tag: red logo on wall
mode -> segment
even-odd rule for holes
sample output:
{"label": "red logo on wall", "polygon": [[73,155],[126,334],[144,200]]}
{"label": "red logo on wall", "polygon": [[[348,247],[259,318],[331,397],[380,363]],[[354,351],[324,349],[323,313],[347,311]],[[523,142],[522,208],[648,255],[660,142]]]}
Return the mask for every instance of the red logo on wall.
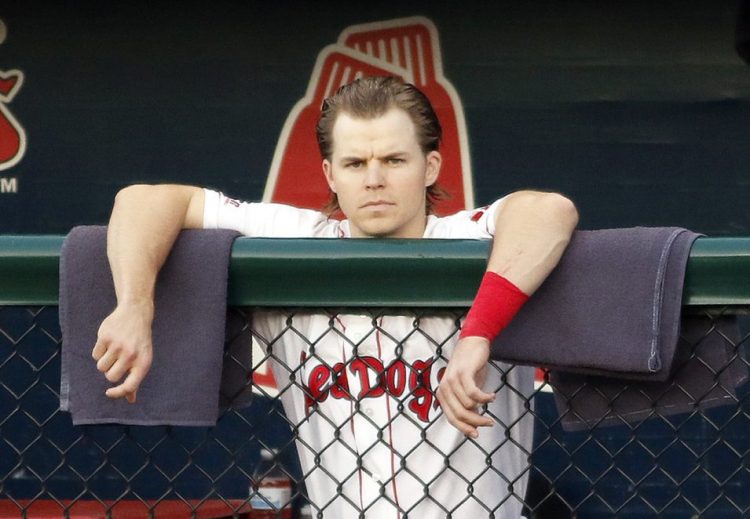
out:
{"label": "red logo on wall", "polygon": [[[23,128],[9,111],[6,105],[10,103],[23,85],[24,76],[22,72],[18,70],[0,71],[0,170],[4,170],[12,167],[18,163],[24,155],[26,147],[26,135]],[[6,26],[0,19],[0,45],[6,39]]]}
{"label": "red logo on wall", "polygon": [[328,201],[329,190],[322,173],[320,156],[315,137],[315,126],[323,100],[334,93],[339,87],[363,76],[382,75],[395,75],[419,87],[429,98],[441,122],[444,134],[441,149],[443,163],[439,183],[452,195],[451,199],[440,203],[436,209],[441,214],[448,214],[473,206],[473,190],[467,136],[462,106],[458,94],[444,76],[437,30],[431,21],[421,16],[350,26],[343,31],[335,44],[327,46],[319,53],[305,96],[292,109],[285,123],[276,148],[264,193],[263,200],[319,209]]}

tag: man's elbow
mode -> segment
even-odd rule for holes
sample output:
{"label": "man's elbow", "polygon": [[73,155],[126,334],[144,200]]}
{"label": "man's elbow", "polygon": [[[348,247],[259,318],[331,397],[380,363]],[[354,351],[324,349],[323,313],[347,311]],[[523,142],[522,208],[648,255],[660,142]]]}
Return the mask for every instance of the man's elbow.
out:
{"label": "man's elbow", "polygon": [[572,234],[579,221],[579,213],[573,201],[561,194],[557,193],[544,193],[545,205],[547,211],[549,211],[549,218],[557,222],[565,229],[568,234]]}
{"label": "man's elbow", "polygon": [[135,201],[158,200],[168,203],[173,202],[181,202],[188,203],[194,195],[202,190],[194,186],[171,184],[131,184],[119,190],[115,197],[115,204]]}
{"label": "man's elbow", "polygon": [[112,214],[124,214],[132,217],[137,214],[148,214],[155,218],[176,219],[176,224],[183,228],[202,228],[203,222],[204,192],[202,188],[187,185],[167,184],[135,184],[122,188],[116,195]]}
{"label": "man's elbow", "polygon": [[142,199],[154,190],[158,186],[145,184],[132,184],[120,189],[115,196],[115,204],[121,204],[131,200],[137,200]]}
{"label": "man's elbow", "polygon": [[579,220],[578,210],[573,202],[562,194],[551,192],[525,191],[520,191],[510,194],[507,200],[508,209],[513,210],[532,218],[541,220],[544,224],[558,229],[569,237],[577,225]]}

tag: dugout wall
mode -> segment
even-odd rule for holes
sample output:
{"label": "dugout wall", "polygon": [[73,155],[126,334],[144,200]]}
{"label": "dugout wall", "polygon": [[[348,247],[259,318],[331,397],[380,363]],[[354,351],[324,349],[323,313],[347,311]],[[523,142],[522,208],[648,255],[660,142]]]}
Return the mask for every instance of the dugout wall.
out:
{"label": "dugout wall", "polygon": [[[576,202],[584,229],[645,225],[682,226],[711,235],[747,235],[750,231],[747,122],[750,118],[750,69],[737,51],[747,38],[748,0],[629,0],[442,2],[427,0],[359,3],[346,0],[331,0],[324,9],[316,2],[297,0],[267,3],[217,0],[209,4],[136,0],[125,3],[4,0],[0,6],[0,233],[66,233],[73,225],[106,223],[116,191],[132,182],[184,183],[212,187],[240,200],[261,200],[286,118],[306,93],[319,53],[351,26],[420,15],[433,23],[439,35],[442,69],[463,103],[475,201],[480,207],[511,191],[529,188],[562,192]],[[321,176],[317,155],[308,166],[311,178]],[[11,117],[26,139],[12,131]]]}

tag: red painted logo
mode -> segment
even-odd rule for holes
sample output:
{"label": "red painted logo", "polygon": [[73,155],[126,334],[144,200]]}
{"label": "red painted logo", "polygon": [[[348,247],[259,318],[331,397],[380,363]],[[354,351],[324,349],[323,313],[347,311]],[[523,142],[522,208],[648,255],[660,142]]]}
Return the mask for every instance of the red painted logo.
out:
{"label": "red painted logo", "polygon": [[[23,73],[18,70],[0,71],[0,170],[6,170],[16,165],[22,158],[26,149],[26,135],[24,130],[6,106],[11,102],[22,86],[24,79]],[[0,44],[5,40],[6,32],[6,25],[0,19]]]}
{"label": "red painted logo", "polygon": [[263,200],[319,209],[328,201],[329,190],[322,173],[320,156],[315,137],[315,126],[323,99],[331,95],[341,86],[363,76],[382,75],[395,75],[419,87],[429,98],[441,122],[443,130],[443,142],[441,148],[443,164],[439,182],[452,195],[451,199],[440,203],[436,209],[441,214],[448,214],[473,206],[473,191],[467,135],[462,106],[458,94],[444,76],[437,29],[429,19],[414,17],[350,26],[343,31],[335,44],[327,46],[319,54],[305,96],[291,110],[278,141],[264,193]]}

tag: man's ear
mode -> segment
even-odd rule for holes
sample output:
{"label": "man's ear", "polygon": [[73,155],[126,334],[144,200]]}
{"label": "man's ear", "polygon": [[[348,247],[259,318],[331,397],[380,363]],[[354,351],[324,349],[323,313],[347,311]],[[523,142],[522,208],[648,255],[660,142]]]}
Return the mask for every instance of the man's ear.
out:
{"label": "man's ear", "polygon": [[426,156],[425,188],[426,187],[433,185],[438,179],[440,173],[442,162],[442,155],[437,151],[431,151]]}
{"label": "man's ear", "polygon": [[330,161],[325,158],[322,162],[322,166],[323,172],[330,189],[334,194],[336,191],[333,179],[332,168]]}

